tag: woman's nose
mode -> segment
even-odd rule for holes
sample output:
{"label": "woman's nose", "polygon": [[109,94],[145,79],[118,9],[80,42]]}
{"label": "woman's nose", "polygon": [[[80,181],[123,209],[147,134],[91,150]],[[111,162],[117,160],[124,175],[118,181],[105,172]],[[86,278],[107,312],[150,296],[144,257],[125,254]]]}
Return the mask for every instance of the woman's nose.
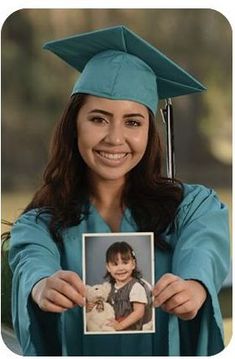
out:
{"label": "woman's nose", "polygon": [[110,124],[109,128],[104,140],[105,140],[105,143],[112,145],[121,145],[123,144],[125,140],[125,136],[123,126],[120,125],[122,124]]}

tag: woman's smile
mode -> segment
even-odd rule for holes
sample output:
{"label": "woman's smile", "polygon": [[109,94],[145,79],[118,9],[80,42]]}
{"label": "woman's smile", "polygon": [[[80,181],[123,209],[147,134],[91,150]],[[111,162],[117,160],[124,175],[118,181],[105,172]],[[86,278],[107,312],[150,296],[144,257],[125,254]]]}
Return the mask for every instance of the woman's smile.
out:
{"label": "woman's smile", "polygon": [[126,161],[127,157],[130,154],[127,152],[121,152],[117,153],[113,152],[101,151],[94,150],[95,154],[99,157],[101,161],[105,161],[103,162],[108,166],[118,166]]}

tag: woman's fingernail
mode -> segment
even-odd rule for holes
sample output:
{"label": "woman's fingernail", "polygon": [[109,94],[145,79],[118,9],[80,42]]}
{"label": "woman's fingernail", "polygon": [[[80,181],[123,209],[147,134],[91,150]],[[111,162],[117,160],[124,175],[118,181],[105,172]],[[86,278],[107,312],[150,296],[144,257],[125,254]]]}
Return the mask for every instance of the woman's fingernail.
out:
{"label": "woman's fingernail", "polygon": [[154,304],[154,307],[159,307],[159,304],[157,300],[155,300],[153,304]]}

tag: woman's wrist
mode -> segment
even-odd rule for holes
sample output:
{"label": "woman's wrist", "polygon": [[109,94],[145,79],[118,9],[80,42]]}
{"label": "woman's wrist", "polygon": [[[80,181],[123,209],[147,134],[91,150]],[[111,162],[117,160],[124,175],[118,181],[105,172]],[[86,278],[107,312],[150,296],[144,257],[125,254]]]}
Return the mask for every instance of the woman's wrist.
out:
{"label": "woman's wrist", "polygon": [[47,277],[45,277],[36,282],[32,288],[31,292],[31,296],[33,300],[36,304],[38,304],[39,296],[41,292],[43,285],[44,287],[44,282],[46,281]]}

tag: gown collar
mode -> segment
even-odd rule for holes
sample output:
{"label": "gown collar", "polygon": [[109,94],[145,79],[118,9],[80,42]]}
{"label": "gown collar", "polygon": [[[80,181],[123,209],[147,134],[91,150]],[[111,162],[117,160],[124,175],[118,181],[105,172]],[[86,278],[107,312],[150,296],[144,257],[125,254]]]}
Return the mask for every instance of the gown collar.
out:
{"label": "gown collar", "polygon": [[[137,226],[134,220],[131,215],[131,212],[129,208],[126,208],[121,219],[120,225],[119,232],[130,232],[137,231]],[[105,230],[106,228],[105,232],[111,233],[112,231],[110,227],[100,214],[99,212],[93,204],[90,204],[89,210],[90,214],[90,216],[89,214],[91,220],[95,220],[97,224],[100,224]]]}

